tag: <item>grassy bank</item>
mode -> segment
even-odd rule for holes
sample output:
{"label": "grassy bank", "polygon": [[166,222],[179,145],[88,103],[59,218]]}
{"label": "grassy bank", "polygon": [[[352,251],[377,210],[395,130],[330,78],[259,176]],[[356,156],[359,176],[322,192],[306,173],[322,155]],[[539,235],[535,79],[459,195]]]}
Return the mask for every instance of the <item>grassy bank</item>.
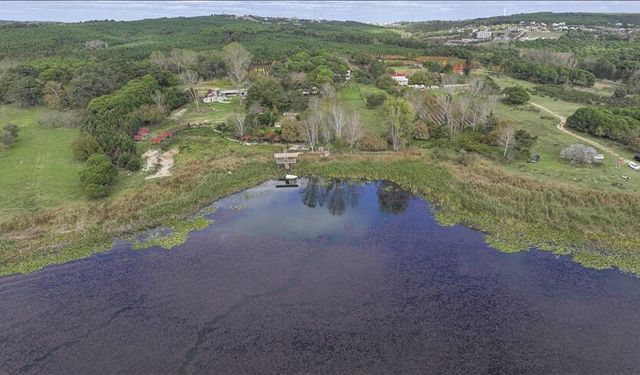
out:
{"label": "grassy bank", "polygon": [[[613,266],[640,275],[640,241],[636,235],[640,230],[635,214],[640,211],[640,196],[626,191],[594,188],[586,184],[573,184],[523,173],[510,167],[481,160],[466,167],[455,162],[455,155],[434,158],[430,150],[414,149],[402,153],[360,153],[319,158],[303,158],[296,167],[295,174],[347,178],[384,179],[393,181],[433,202],[438,209],[436,216],[445,225],[460,223],[488,233],[487,242],[504,251],[518,251],[534,246],[561,254],[568,254],[584,265],[601,268]],[[3,215],[0,219],[0,274],[35,271],[49,264],[65,262],[109,249],[114,238],[133,238],[134,234],[149,228],[163,227],[174,229],[174,237],[151,242],[169,247],[185,238],[189,230],[201,228],[207,224],[200,220],[192,221],[193,214],[217,199],[243,189],[251,187],[282,173],[272,160],[272,155],[280,146],[245,146],[226,140],[209,129],[192,129],[179,133],[172,146],[180,149],[172,177],[130,185],[125,189],[117,189],[110,198],[100,201],[70,200],[61,205]]]}
{"label": "grassy bank", "polygon": [[[434,161],[425,150],[421,152],[343,155],[331,158],[301,160],[296,173],[346,178],[389,179],[434,202],[439,209],[436,215],[443,224],[461,223],[489,233],[489,243],[505,251],[521,250],[533,246],[571,256],[585,265],[600,268],[614,266],[640,275],[640,243],[635,235],[640,229],[634,215],[640,208],[640,197],[634,194],[605,192],[528,179],[483,163],[472,166],[461,166],[449,161]],[[5,236],[0,253],[0,274],[31,271],[52,263],[59,263],[108,249],[112,237],[126,238],[141,230],[161,226],[173,226],[213,200],[277,176],[278,172],[270,157],[271,148],[243,147],[217,138],[203,138],[195,141],[186,137],[181,141],[192,144],[181,156],[175,176],[148,185],[143,189],[126,192],[105,201],[56,210],[44,210],[35,214],[3,219],[0,226]],[[201,156],[205,148],[211,150],[206,157],[191,158],[190,153]]]}
{"label": "grassy bank", "polygon": [[54,208],[45,208],[34,212],[6,215],[0,218],[0,274],[6,274],[36,270],[48,264],[61,263],[86,256],[95,252],[108,249],[113,238],[127,238],[141,230],[172,224],[189,216],[200,208],[219,198],[276,176],[277,170],[271,158],[272,147],[245,147],[215,136],[202,135],[202,129],[191,131],[178,136],[176,144],[182,151],[177,157],[173,176],[162,180],[149,181],[143,185],[116,192],[111,198],[92,202],[78,202],[72,201]]}

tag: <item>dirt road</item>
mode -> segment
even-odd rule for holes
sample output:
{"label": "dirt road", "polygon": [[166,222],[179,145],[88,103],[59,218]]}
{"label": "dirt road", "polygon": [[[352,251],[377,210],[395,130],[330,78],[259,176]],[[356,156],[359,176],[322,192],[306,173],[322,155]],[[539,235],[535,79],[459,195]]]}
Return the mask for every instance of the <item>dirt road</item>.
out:
{"label": "dirt road", "polygon": [[541,105],[531,102],[530,104],[552,115],[560,120],[556,126],[560,131],[573,137],[583,142],[593,146],[602,151],[609,154],[614,156],[618,159],[624,160],[622,161],[627,164],[632,161],[620,155],[611,149],[597,142],[581,136],[574,133],[570,131],[565,128],[566,117],[552,111]]}

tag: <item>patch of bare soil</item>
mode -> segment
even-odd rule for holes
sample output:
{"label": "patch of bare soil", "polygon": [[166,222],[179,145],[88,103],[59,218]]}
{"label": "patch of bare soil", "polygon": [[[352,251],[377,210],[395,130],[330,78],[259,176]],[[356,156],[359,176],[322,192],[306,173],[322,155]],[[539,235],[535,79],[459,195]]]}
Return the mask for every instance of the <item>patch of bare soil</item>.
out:
{"label": "patch of bare soil", "polygon": [[183,108],[179,110],[172,113],[169,117],[169,119],[175,120],[178,119],[184,115],[184,113],[188,110],[185,108]]}
{"label": "patch of bare soil", "polygon": [[158,150],[149,150],[141,156],[146,159],[145,164],[142,169],[143,172],[155,171],[156,172],[146,177],[146,179],[153,179],[171,176],[172,174],[170,170],[174,163],[174,157],[179,151],[175,148],[162,153]]}

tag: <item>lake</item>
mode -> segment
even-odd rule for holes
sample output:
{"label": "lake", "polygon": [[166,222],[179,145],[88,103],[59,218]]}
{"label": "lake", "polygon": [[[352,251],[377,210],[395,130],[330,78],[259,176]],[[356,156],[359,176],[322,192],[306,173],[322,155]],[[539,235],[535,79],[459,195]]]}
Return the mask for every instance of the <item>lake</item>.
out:
{"label": "lake", "polygon": [[566,258],[535,250],[507,255],[485,245],[482,234],[462,226],[442,227],[436,222],[428,203],[386,182],[356,183],[315,179],[303,180],[299,188],[275,189],[273,180],[215,203],[216,210],[206,215],[216,221],[204,230],[193,232],[185,243],[170,250],[158,248],[134,250],[129,242],[119,241],[111,251],[30,274],[0,278],[0,373],[364,373],[640,373],[640,279],[614,270],[588,270]]}

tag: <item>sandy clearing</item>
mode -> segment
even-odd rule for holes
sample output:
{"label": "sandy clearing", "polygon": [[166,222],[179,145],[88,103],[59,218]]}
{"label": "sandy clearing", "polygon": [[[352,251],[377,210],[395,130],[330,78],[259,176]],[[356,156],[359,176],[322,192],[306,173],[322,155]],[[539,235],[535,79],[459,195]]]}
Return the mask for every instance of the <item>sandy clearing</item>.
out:
{"label": "sandy clearing", "polygon": [[144,166],[142,169],[143,172],[148,172],[158,168],[158,170],[153,174],[144,178],[147,179],[153,179],[171,176],[172,174],[170,170],[174,163],[174,156],[180,151],[175,148],[160,154],[160,150],[149,150],[142,155],[142,157],[147,159]]}

